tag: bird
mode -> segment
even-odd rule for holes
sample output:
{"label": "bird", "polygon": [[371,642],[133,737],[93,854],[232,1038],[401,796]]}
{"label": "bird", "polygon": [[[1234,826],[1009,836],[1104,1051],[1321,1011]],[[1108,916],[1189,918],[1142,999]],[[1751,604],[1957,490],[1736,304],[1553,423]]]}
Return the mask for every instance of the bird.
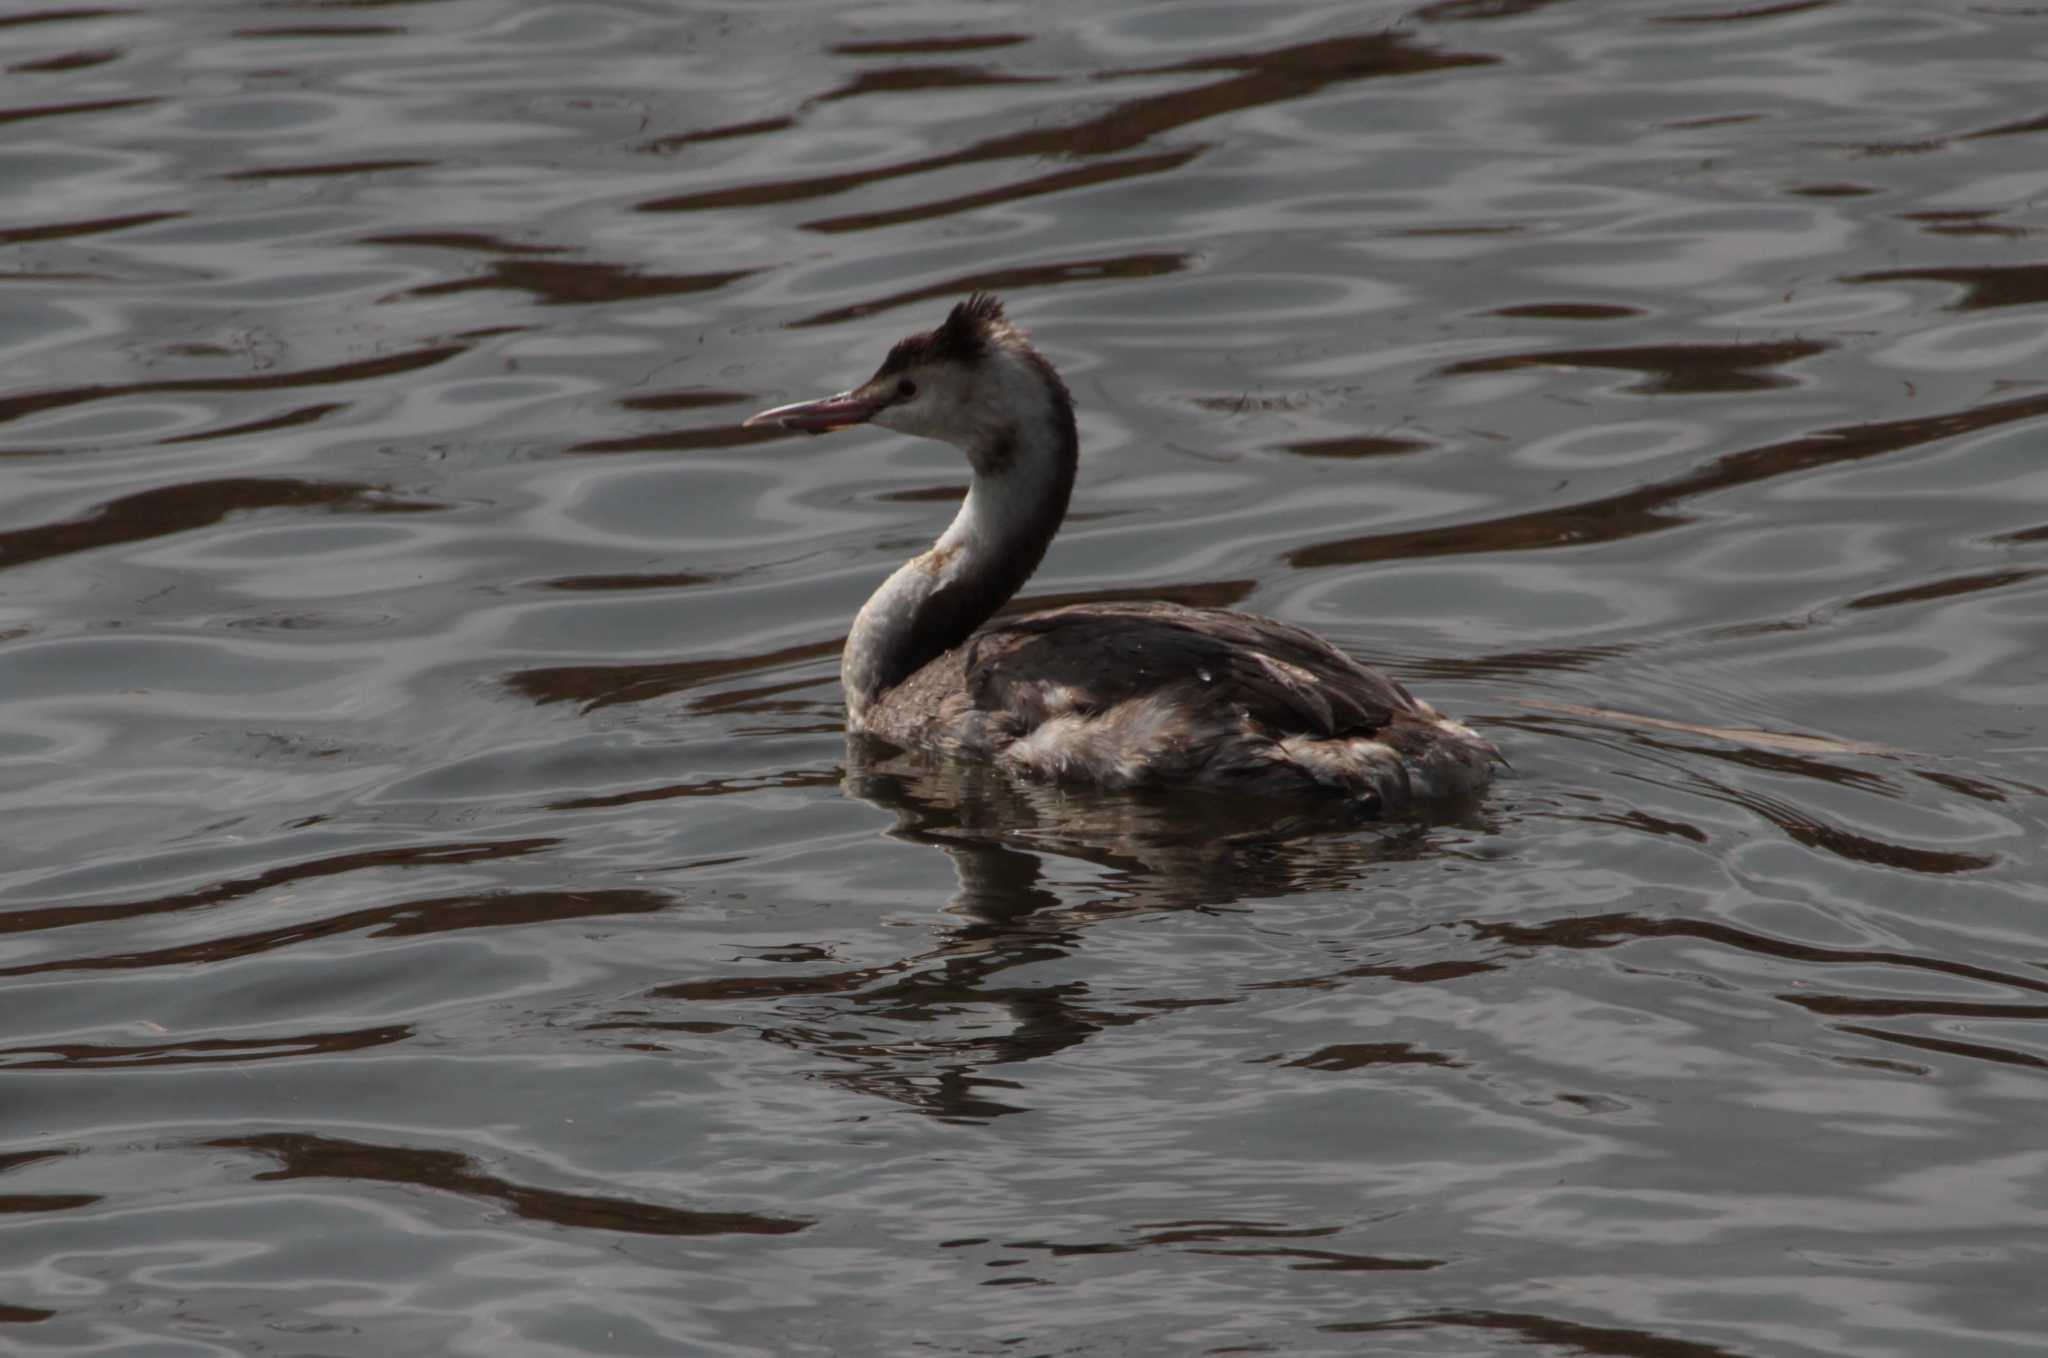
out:
{"label": "bird", "polygon": [[1287,800],[1339,798],[1365,817],[1388,816],[1483,789],[1501,756],[1493,745],[1312,632],[1262,615],[1160,602],[1101,602],[995,617],[1038,568],[1066,515],[1080,463],[1074,400],[1063,379],[991,293],[977,292],[954,305],[938,327],[899,340],[867,382],[837,395],[765,409],[742,423],[817,434],[868,425],[948,443],[963,451],[973,476],[963,503],[936,543],[895,570],[857,612],[841,656],[848,733],[938,755],[988,761],[1028,778],[1124,791],[1189,789]]}

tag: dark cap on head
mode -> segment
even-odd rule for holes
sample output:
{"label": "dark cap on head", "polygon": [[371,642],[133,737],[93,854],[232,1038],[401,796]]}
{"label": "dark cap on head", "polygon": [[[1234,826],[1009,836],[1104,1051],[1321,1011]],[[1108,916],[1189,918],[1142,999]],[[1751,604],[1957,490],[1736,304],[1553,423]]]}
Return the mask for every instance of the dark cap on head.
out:
{"label": "dark cap on head", "polygon": [[1009,325],[1001,302],[992,294],[978,291],[953,307],[944,322],[934,330],[907,337],[894,345],[876,375],[878,379],[930,361],[971,364],[979,360]]}

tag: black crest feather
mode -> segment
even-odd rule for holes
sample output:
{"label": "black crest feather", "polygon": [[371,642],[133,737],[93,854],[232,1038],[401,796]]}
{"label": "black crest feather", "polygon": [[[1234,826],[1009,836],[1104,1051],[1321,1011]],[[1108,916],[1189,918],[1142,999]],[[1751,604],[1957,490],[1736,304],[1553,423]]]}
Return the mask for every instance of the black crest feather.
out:
{"label": "black crest feather", "polygon": [[976,292],[952,308],[946,320],[933,334],[934,347],[940,356],[970,361],[981,356],[989,347],[996,329],[1008,325],[1002,304],[992,293]]}
{"label": "black crest feather", "polygon": [[944,322],[934,330],[905,338],[894,345],[876,377],[888,376],[923,362],[936,361],[972,363],[980,359],[993,344],[997,333],[1009,325],[1001,301],[991,293],[976,292],[952,308]]}

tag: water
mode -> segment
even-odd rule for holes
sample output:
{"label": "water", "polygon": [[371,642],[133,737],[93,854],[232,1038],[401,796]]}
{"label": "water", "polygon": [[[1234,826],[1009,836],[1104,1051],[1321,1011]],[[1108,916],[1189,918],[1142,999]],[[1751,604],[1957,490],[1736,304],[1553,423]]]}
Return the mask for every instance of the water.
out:
{"label": "water", "polygon": [[[159,1355],[1066,1353],[2024,1355],[2047,1344],[2048,757],[2048,377],[2046,15],[2026,4],[1441,1],[1418,5],[447,4],[20,7],[0,18],[0,917],[6,928],[0,1131],[0,1345]],[[1514,770],[1480,803],[1429,822],[1346,828],[1217,804],[1065,794],[845,748],[835,650],[865,592],[941,526],[965,478],[957,454],[871,431],[807,441],[738,426],[761,406],[840,389],[971,287],[997,288],[1072,382],[1086,450],[1076,516],[1028,593],[1238,605],[1316,627],[1499,741]]]}

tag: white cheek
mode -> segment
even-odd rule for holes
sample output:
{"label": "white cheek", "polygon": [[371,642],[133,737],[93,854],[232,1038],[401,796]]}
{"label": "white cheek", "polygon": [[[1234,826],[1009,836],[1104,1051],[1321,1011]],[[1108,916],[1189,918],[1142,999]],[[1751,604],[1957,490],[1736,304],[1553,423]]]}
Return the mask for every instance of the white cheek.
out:
{"label": "white cheek", "polygon": [[907,400],[893,402],[875,415],[872,423],[903,434],[957,443],[966,435],[961,422],[962,404],[957,394],[942,389],[940,384],[922,382],[917,395]]}
{"label": "white cheek", "polygon": [[921,401],[891,406],[878,417],[875,422],[900,433],[919,437],[934,438],[941,437],[931,412]]}

